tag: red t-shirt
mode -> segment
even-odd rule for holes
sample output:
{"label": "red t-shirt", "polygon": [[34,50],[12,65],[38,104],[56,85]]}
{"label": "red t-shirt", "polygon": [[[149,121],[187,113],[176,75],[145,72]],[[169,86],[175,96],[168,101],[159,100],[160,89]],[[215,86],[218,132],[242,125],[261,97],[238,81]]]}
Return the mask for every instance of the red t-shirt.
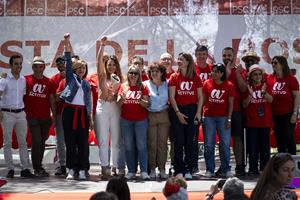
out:
{"label": "red t-shirt", "polygon": [[50,99],[49,101],[50,94],[54,94],[55,92],[53,85],[53,84],[50,79],[44,76],[43,77],[42,79],[37,79],[32,75],[27,75],[29,76],[25,76],[26,82],[26,95],[24,96],[25,110],[28,119],[36,118],[39,119],[50,119]]}
{"label": "red t-shirt", "polygon": [[171,74],[171,76],[169,82],[169,86],[175,86],[175,99],[178,105],[198,104],[198,94],[197,90],[198,88],[202,88],[202,82],[199,77],[195,74],[195,76],[191,79],[189,79],[185,77],[178,72]]}
{"label": "red t-shirt", "polygon": [[[241,92],[238,86],[236,74],[236,68],[232,68],[231,71],[230,76],[229,74],[228,81],[229,81],[234,85],[235,93],[234,100],[233,111],[241,111],[241,100],[242,102],[241,96]],[[246,82],[247,77],[247,73],[246,70],[243,69],[241,72],[242,79],[243,78]]]}
{"label": "red t-shirt", "polygon": [[[62,79],[64,80],[60,81],[58,88],[56,89],[56,93],[60,93],[64,90],[65,86],[66,79]],[[59,103],[59,108],[57,108],[57,115],[61,115],[63,110],[64,104],[65,102],[62,100],[60,100]]]}
{"label": "red t-shirt", "polygon": [[211,64],[207,64],[207,66],[205,68],[199,67],[197,63],[195,63],[195,69],[197,76],[199,76],[202,82],[205,83],[203,82],[211,78],[211,72],[212,66]]}
{"label": "red t-shirt", "polygon": [[87,76],[87,81],[90,83],[91,87],[92,96],[93,100],[93,114],[94,116],[96,112],[96,108],[98,99],[98,77],[97,73],[95,73],[93,74],[88,77]]}
{"label": "red t-shirt", "polygon": [[[250,102],[246,108],[245,109],[245,113],[246,121],[245,123],[246,127],[273,127],[273,121],[271,109],[271,103],[268,103],[265,99],[261,93],[261,90],[263,86],[263,84],[262,84],[258,86],[252,86],[253,92],[253,94]],[[243,93],[243,99],[245,99],[250,95],[248,90],[247,92]],[[266,91],[270,94],[271,94],[271,88],[267,83],[267,87]]]}
{"label": "red t-shirt", "polygon": [[292,92],[293,91],[299,91],[299,84],[297,80],[294,76],[290,75],[288,75],[282,78],[277,78],[276,75],[270,74],[268,77],[267,81],[270,86],[271,86],[273,99],[272,106],[272,113],[275,115],[281,115],[293,112],[294,102],[294,98]]}
{"label": "red t-shirt", "polygon": [[142,80],[143,81],[149,80],[149,78],[146,72],[144,71],[142,71],[142,78],[141,76]]}
{"label": "red t-shirt", "polygon": [[146,119],[148,113],[147,109],[140,105],[139,101],[141,97],[145,95],[149,96],[149,91],[147,87],[146,87],[143,83],[141,87],[137,86],[132,86],[126,89],[125,89],[123,84],[120,88],[119,93],[120,94],[121,94],[126,91],[126,98],[124,102],[121,107],[121,117],[127,120],[134,121],[140,121]]}
{"label": "red t-shirt", "polygon": [[205,81],[203,87],[203,96],[205,97],[206,101],[203,108],[203,115],[205,116],[212,117],[216,117],[227,116],[228,112],[228,107],[229,97],[234,97],[234,88],[233,84],[229,81],[227,81],[227,80],[220,84],[216,84],[212,79],[208,79],[210,80]]}
{"label": "red t-shirt", "polygon": [[[57,91],[57,90],[59,87],[61,81],[64,80],[64,77],[60,75],[62,74],[59,73],[55,75],[50,78],[50,79],[52,82],[53,83],[54,91]],[[59,100],[61,101],[57,101],[56,104],[56,111],[57,115],[61,115],[63,107],[63,101]],[[57,92],[61,92],[64,89],[63,87],[61,91],[59,91]]]}
{"label": "red t-shirt", "polygon": [[166,74],[166,79],[170,79],[171,75],[176,72],[173,70],[172,71]]}

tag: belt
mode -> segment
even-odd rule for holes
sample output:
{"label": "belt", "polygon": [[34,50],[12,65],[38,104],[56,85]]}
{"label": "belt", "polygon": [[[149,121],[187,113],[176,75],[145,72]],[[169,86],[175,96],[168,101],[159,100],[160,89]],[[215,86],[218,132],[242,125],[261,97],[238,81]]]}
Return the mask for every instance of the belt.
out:
{"label": "belt", "polygon": [[10,112],[17,113],[24,111],[24,108],[18,109],[14,109],[2,108],[1,110],[6,112]]}

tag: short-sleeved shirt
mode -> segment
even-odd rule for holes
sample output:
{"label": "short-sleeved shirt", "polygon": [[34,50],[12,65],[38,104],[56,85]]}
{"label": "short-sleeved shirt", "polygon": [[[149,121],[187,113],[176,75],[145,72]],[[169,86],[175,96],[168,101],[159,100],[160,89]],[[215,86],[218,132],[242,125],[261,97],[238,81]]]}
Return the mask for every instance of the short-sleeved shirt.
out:
{"label": "short-sleeved shirt", "polygon": [[199,75],[199,77],[204,84],[204,80],[205,81],[211,78],[211,72],[212,66],[211,64],[207,64],[206,67],[202,68],[204,67],[197,66],[199,65],[196,63],[195,64],[195,70],[198,77]]}
{"label": "short-sleeved shirt", "polygon": [[175,100],[178,105],[198,104],[198,94],[197,90],[198,88],[202,88],[202,82],[199,77],[195,74],[193,78],[191,79],[188,78],[184,76],[181,73],[177,72],[173,74],[172,74],[169,81],[169,87],[175,86]]}
{"label": "short-sleeved shirt", "polygon": [[159,86],[155,85],[151,80],[146,80],[148,81],[143,82],[147,87],[148,88],[150,97],[149,96],[150,104],[150,105],[148,109],[151,112],[159,112],[164,110],[168,108],[168,85],[166,81],[162,82],[163,83]]}
{"label": "short-sleeved shirt", "polygon": [[[271,109],[271,103],[267,102],[262,93],[262,90],[263,84],[262,84],[258,86],[252,86],[253,93],[250,101],[248,105],[245,109],[245,115],[246,119],[245,123],[246,127],[257,127],[261,128],[262,127],[269,128],[273,127],[273,121]],[[244,100],[245,99],[250,95],[249,91],[242,94]],[[268,94],[271,94],[271,88],[267,83],[267,87],[266,90]]]}
{"label": "short-sleeved shirt", "polygon": [[290,75],[284,76],[286,77],[280,78],[276,77],[276,75],[270,74],[268,77],[267,81],[270,86],[271,86],[272,90],[273,101],[272,104],[272,109],[273,115],[281,115],[293,112],[294,102],[294,98],[292,92],[295,91],[299,91],[299,84],[297,80],[294,76]]}
{"label": "short-sleeved shirt", "polygon": [[[60,75],[62,74],[59,73],[55,75],[50,78],[51,82],[52,80],[54,92],[55,90],[56,92],[59,87],[60,83],[60,82],[64,80],[64,77]],[[57,115],[61,115],[63,107],[64,102],[62,101],[57,101],[56,104],[56,111]],[[60,92],[64,89],[63,87],[61,91],[60,89]]]}
{"label": "short-sleeved shirt", "polygon": [[146,86],[142,84],[141,86],[133,86],[127,87],[124,85],[121,86],[119,90],[119,94],[126,93],[126,98],[124,102],[121,107],[121,117],[127,120],[134,121],[140,121],[146,119],[148,113],[147,109],[140,105],[140,99],[144,96],[148,96],[149,92]]}
{"label": "short-sleeved shirt", "polygon": [[[231,82],[234,86],[235,92],[234,100],[233,111],[241,111],[241,103],[242,99],[241,98],[241,94],[242,94],[238,86],[236,74],[236,68],[233,68],[232,67],[231,72],[227,80]],[[242,69],[241,74],[242,78],[246,81],[247,74],[246,70]]]}
{"label": "short-sleeved shirt", "polygon": [[16,80],[10,72],[6,78],[1,78],[0,83],[0,91],[2,91],[3,92],[1,101],[2,105],[1,104],[2,108],[13,109],[20,109],[24,108],[24,103],[23,98],[26,92],[26,81],[24,77],[25,76],[21,76]]}
{"label": "short-sleeved shirt", "polygon": [[208,79],[210,80],[205,81],[203,87],[203,95],[206,99],[205,103],[203,107],[203,116],[212,117],[218,117],[227,116],[228,112],[229,97],[233,97],[235,96],[234,92],[235,92],[233,84],[229,81],[225,81],[220,84],[216,84],[212,79]]}
{"label": "short-sleeved shirt", "polygon": [[55,93],[54,89],[53,84],[50,79],[44,76],[40,79],[35,78],[33,75],[27,75],[29,76],[25,76],[26,82],[26,94],[24,98],[25,107],[25,111],[28,119],[36,118],[37,119],[50,119],[50,95]]}
{"label": "short-sleeved shirt", "polygon": [[90,83],[92,95],[93,111],[93,115],[95,115],[96,111],[96,107],[98,99],[98,94],[99,96],[98,89],[98,77],[97,73],[95,73],[93,74],[88,77],[87,78],[88,82]]}

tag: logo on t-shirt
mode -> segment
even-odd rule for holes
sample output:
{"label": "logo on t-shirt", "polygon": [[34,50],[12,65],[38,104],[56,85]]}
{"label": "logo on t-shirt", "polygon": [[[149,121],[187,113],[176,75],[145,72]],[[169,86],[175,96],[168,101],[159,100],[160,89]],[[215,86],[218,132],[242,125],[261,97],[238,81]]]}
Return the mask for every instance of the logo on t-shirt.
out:
{"label": "logo on t-shirt", "polygon": [[263,95],[261,91],[262,90],[255,90],[257,91],[253,91],[251,101],[251,103],[260,103],[265,102],[264,96]]}
{"label": "logo on t-shirt", "polygon": [[33,87],[32,89],[33,90],[29,92],[29,96],[39,97],[42,98],[46,98],[46,94],[43,94],[44,90],[45,92],[46,85],[36,83]]}
{"label": "logo on t-shirt", "polygon": [[180,90],[178,90],[178,94],[181,95],[194,95],[194,91],[189,91],[191,90],[193,85],[193,81],[188,81],[186,82],[181,82],[180,86]]}
{"label": "logo on t-shirt", "polygon": [[284,94],[282,95],[286,94],[286,91],[283,91],[284,87],[286,83],[284,82],[275,82],[274,86],[273,87],[273,94]]}
{"label": "logo on t-shirt", "polygon": [[211,92],[209,99],[210,102],[217,103],[224,103],[224,99],[222,99],[223,95],[225,94],[225,90],[223,90],[213,89]]}
{"label": "logo on t-shirt", "polygon": [[130,90],[126,92],[126,99],[124,103],[129,104],[139,104],[139,100],[141,99],[142,95],[142,91],[132,91]]}
{"label": "logo on t-shirt", "polygon": [[209,79],[211,74],[209,73],[200,73],[199,78],[200,76],[201,81],[203,82]]}

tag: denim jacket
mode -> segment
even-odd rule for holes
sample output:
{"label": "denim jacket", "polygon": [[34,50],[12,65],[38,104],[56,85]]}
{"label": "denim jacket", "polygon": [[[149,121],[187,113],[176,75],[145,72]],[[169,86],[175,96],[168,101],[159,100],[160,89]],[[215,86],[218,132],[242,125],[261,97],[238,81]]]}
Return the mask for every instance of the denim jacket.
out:
{"label": "denim jacket", "polygon": [[[79,87],[76,81],[77,75],[73,73],[71,57],[70,52],[65,52],[66,66],[66,80],[65,87],[60,96],[61,99],[68,102],[72,102],[76,94]],[[82,87],[84,94],[84,101],[87,111],[90,116],[91,113],[92,104],[91,101],[91,89],[90,85],[86,80],[82,80]]]}

